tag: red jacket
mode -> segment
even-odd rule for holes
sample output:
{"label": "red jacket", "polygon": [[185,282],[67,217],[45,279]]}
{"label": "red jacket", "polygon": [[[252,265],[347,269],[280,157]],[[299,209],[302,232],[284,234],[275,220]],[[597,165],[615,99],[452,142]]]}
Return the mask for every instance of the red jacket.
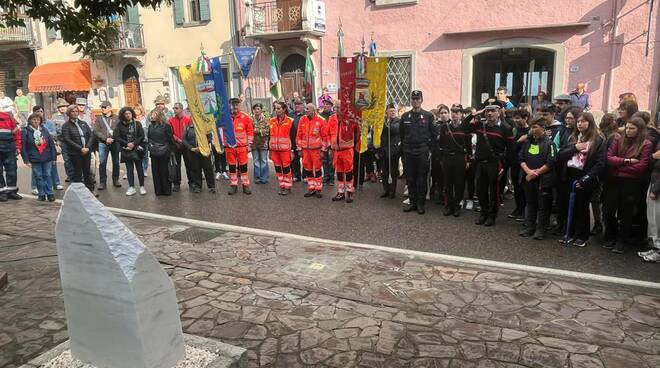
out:
{"label": "red jacket", "polygon": [[327,129],[325,120],[318,115],[316,115],[310,119],[306,114],[300,120],[296,137],[296,147],[303,149],[325,149],[327,146]]}
{"label": "red jacket", "polygon": [[169,119],[169,123],[172,128],[172,132],[175,140],[182,140],[183,134],[186,127],[192,124],[191,118],[185,115],[180,118],[174,116]]}
{"label": "red jacket", "polygon": [[329,145],[333,151],[340,151],[348,149],[353,149],[358,150],[360,142],[360,127],[357,123],[346,120],[339,121],[335,115],[332,115],[328,120],[328,131]]}
{"label": "red jacket", "polygon": [[[233,117],[233,125],[236,142],[236,147],[247,147],[253,144],[254,138],[254,127],[253,122],[250,116],[240,111],[236,116]],[[224,145],[228,147],[226,140],[226,135],[224,135],[225,139]]]}
{"label": "red jacket", "polygon": [[652,150],[653,149],[652,144],[649,140],[645,140],[640,154],[637,158],[640,162],[633,164],[626,164],[624,161],[630,157],[630,153],[622,154],[619,153],[619,146],[624,138],[623,137],[614,140],[610,146],[607,153],[607,162],[612,176],[617,177],[637,179],[644,176],[651,160]]}
{"label": "red jacket", "polygon": [[21,137],[21,131],[15,119],[9,114],[4,112],[0,112],[0,151],[5,152],[13,152],[22,150]]}
{"label": "red jacket", "polygon": [[293,125],[293,121],[289,116],[285,116],[280,122],[277,116],[272,118],[269,120],[270,134],[269,149],[272,151],[291,151],[291,145],[290,132]]}

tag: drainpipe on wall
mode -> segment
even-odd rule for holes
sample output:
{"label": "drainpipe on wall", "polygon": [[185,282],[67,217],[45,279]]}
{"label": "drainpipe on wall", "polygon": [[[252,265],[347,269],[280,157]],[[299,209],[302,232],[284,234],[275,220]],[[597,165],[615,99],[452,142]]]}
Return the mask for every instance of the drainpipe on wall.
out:
{"label": "drainpipe on wall", "polygon": [[608,84],[605,98],[603,102],[603,110],[608,113],[610,109],[614,83],[614,68],[616,61],[616,55],[617,47],[616,40],[618,29],[618,0],[613,0],[612,19],[612,28],[610,38],[610,44],[611,54],[609,70],[607,76]]}

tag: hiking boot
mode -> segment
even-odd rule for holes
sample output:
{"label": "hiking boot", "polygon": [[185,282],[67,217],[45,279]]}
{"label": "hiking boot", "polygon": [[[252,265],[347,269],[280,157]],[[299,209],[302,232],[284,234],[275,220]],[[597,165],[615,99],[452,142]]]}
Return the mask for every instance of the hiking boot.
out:
{"label": "hiking boot", "polygon": [[304,195],[304,197],[308,198],[314,196],[316,192],[317,191],[312,190],[308,190]]}
{"label": "hiking boot", "polygon": [[411,212],[417,210],[417,206],[414,204],[408,204],[403,208],[403,212]]}
{"label": "hiking boot", "polygon": [[233,195],[237,193],[237,186],[231,186],[229,192],[228,190],[228,195]]}
{"label": "hiking boot", "polygon": [[53,195],[47,195],[47,200],[50,202],[54,202],[55,200],[55,196]]}
{"label": "hiking boot", "polygon": [[46,201],[46,197],[45,195],[41,195],[37,197],[37,200],[40,201]]}
{"label": "hiking boot", "polygon": [[243,186],[242,189],[243,193],[247,195],[251,195],[252,193],[249,187],[245,186]]}
{"label": "hiking boot", "polygon": [[8,192],[7,194],[7,198],[10,199],[15,200],[19,200],[23,197],[16,192]]}
{"label": "hiking boot", "polygon": [[495,225],[495,218],[491,217],[490,217],[484,222],[484,226],[490,227]]}
{"label": "hiking boot", "polygon": [[487,220],[488,219],[487,216],[483,216],[483,215],[479,217],[477,221],[475,221],[475,224],[478,225],[483,225]]}
{"label": "hiking boot", "polygon": [[323,196],[321,191],[316,191],[315,195],[317,199],[318,198],[322,198]]}
{"label": "hiking boot", "polygon": [[348,191],[346,198],[346,203],[352,203],[353,201],[353,193],[349,192]]}
{"label": "hiking boot", "polygon": [[344,200],[345,198],[345,197],[344,193],[336,193],[338,194],[334,197],[332,199],[333,202],[338,201]]}
{"label": "hiking boot", "polygon": [[448,216],[452,215],[454,211],[453,210],[451,207],[446,207],[444,211],[443,212],[443,216]]}
{"label": "hiking boot", "polygon": [[534,229],[532,228],[527,228],[519,232],[519,236],[524,237],[530,237],[534,235],[535,233]]}
{"label": "hiking boot", "polygon": [[602,244],[601,242],[601,247],[605,249],[611,250],[612,248],[613,250],[616,245],[616,241],[614,240],[604,240]]}
{"label": "hiking boot", "polygon": [[536,240],[543,240],[545,237],[545,229],[541,227],[542,228],[537,229],[535,233],[533,234],[532,238]]}
{"label": "hiking boot", "polygon": [[425,209],[424,205],[418,205],[417,208],[417,213],[421,215],[425,214]]}

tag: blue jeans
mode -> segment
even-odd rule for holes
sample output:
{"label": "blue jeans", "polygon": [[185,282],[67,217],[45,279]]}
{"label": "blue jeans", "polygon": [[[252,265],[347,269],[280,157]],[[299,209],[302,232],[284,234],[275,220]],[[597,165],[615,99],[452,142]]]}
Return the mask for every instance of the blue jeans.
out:
{"label": "blue jeans", "polygon": [[53,190],[51,174],[52,170],[53,163],[49,160],[48,162],[32,163],[32,174],[36,181],[36,185],[38,192],[38,196],[54,195]]}
{"label": "blue jeans", "polygon": [[113,183],[119,180],[120,165],[119,158],[119,151],[117,148],[117,144],[113,142],[110,146],[104,143],[99,143],[99,184],[106,184],[107,180],[107,169],[106,171],[108,156],[111,155],[112,159],[112,177]]}
{"label": "blue jeans", "polygon": [[[50,183],[52,188],[55,188],[56,186],[61,184],[59,177],[58,170],[56,162],[52,162],[51,167],[51,181]],[[31,180],[31,189],[38,189],[37,182],[37,180],[35,176],[34,170],[32,171]]]}
{"label": "blue jeans", "polygon": [[268,182],[269,177],[268,156],[268,149],[253,149],[252,154],[254,169],[254,178],[255,182]]}
{"label": "blue jeans", "polygon": [[147,150],[144,154],[144,156],[142,162],[143,172],[146,173],[147,173],[149,162],[149,153]]}

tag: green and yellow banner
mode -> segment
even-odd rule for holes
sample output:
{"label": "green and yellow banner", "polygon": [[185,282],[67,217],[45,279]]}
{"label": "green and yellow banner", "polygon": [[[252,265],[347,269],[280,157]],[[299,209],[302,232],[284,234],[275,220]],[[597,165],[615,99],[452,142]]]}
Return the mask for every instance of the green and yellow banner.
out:
{"label": "green and yellow banner", "polygon": [[388,58],[368,57],[366,65],[366,79],[369,80],[369,91],[370,103],[362,111],[362,130],[361,153],[367,150],[367,139],[368,127],[372,127],[373,133],[372,139],[375,147],[379,147],[381,135],[383,129],[386,106],[386,84],[387,76]]}

